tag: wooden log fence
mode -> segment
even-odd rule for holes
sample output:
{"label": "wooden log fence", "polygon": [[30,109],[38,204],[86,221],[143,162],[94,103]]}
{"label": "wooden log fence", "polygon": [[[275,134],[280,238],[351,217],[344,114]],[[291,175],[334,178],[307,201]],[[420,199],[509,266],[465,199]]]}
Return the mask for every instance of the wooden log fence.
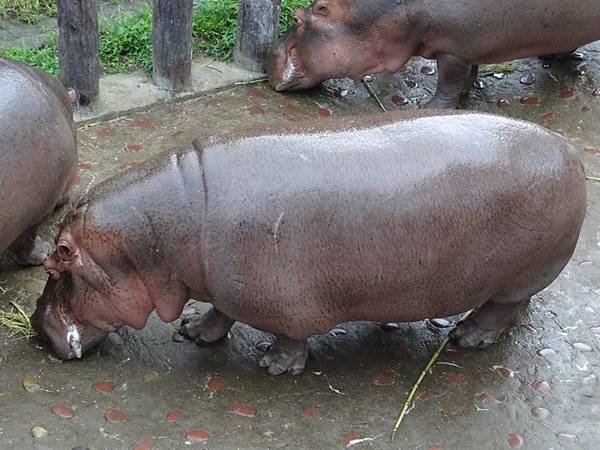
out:
{"label": "wooden log fence", "polygon": [[[66,87],[72,87],[77,91],[79,104],[84,106],[93,102],[99,94],[100,64],[98,55],[99,43],[97,0],[57,0],[59,35],[59,78]],[[191,88],[191,67],[193,47],[192,30],[193,0],[153,0],[153,31],[152,35],[153,57],[153,80],[160,88],[172,91],[185,91]],[[277,28],[280,12],[280,0],[239,0],[237,40],[234,57],[237,64],[249,70],[264,71],[268,52],[277,36]]]}

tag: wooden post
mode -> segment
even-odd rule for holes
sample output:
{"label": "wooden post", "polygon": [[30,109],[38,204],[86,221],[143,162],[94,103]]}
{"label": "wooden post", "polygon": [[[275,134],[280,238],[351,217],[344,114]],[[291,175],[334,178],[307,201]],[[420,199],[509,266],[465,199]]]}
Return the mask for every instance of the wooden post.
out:
{"label": "wooden post", "polygon": [[99,57],[99,44],[97,0],[57,0],[58,25],[59,29],[59,78],[66,88],[74,88],[77,92],[80,105],[86,105],[90,103],[98,96],[99,90],[100,66]]}
{"label": "wooden post", "polygon": [[265,59],[273,44],[277,36],[277,29],[280,13],[280,0],[239,0],[239,6],[237,20],[237,39],[235,53],[235,62],[246,69],[261,72],[265,70]]}
{"label": "wooden post", "polygon": [[191,67],[193,46],[192,31],[193,0],[153,0],[153,34],[152,38],[153,50],[153,78],[158,87],[164,89],[178,91],[191,89]]}

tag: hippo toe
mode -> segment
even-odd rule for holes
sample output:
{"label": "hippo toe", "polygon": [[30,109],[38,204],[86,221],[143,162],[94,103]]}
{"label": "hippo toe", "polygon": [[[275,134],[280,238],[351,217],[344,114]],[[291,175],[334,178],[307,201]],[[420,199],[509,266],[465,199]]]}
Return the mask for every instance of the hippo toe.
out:
{"label": "hippo toe", "polygon": [[268,349],[266,353],[259,361],[259,367],[268,368],[268,372],[273,375],[279,375],[287,372],[292,375],[298,375],[303,372],[308,356],[307,343],[303,340],[295,340],[283,337],[279,337],[277,341]]}
{"label": "hippo toe", "polygon": [[203,314],[195,314],[185,318],[182,321],[179,334],[199,344],[207,344],[214,343],[226,337],[229,330],[235,321],[231,319],[213,307],[207,312]]}

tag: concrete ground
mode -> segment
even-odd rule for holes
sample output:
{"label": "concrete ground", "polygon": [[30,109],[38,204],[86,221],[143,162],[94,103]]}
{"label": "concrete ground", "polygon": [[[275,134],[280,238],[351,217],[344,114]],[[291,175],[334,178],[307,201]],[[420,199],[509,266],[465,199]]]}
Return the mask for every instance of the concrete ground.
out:
{"label": "concrete ground", "polygon": [[[80,360],[62,364],[34,339],[29,341],[10,336],[6,329],[0,329],[0,449],[112,449],[151,448],[294,448],[433,449],[596,449],[600,440],[600,398],[598,392],[600,369],[600,274],[600,182],[588,182],[588,213],[575,255],[557,281],[534,298],[505,341],[485,351],[464,351],[448,347],[425,379],[394,441],[389,436],[407,394],[423,367],[449,330],[426,321],[385,329],[374,323],[341,324],[339,331],[310,339],[310,358],[304,375],[272,377],[257,367],[257,343],[269,337],[240,323],[235,325],[228,340],[211,348],[171,340],[178,323],[164,324],[154,317],[143,331],[124,329],[107,337],[98,350]],[[163,104],[151,110],[112,121],[82,126],[80,132],[81,190],[165,148],[188,145],[195,137],[255,124],[307,119],[328,120],[328,116],[377,113],[379,108],[362,84],[338,80],[308,93],[277,94],[261,83],[236,87],[179,104]],[[461,107],[531,120],[565,136],[576,148],[590,177],[600,177],[600,41],[581,50],[580,58],[549,64],[537,58],[519,61],[515,73],[484,77]],[[429,61],[417,59],[395,76],[380,75],[370,84],[387,109],[410,109],[429,98],[437,80]],[[5,309],[14,300],[31,312],[47,278],[41,268],[19,269],[4,261],[0,278],[0,307]],[[123,411],[128,419],[113,424],[104,417],[111,407]],[[44,235],[51,240],[63,211],[58,211],[45,227]],[[211,436],[204,444],[191,440],[190,429],[202,430]],[[50,410],[57,405],[68,406],[75,414],[68,420]],[[30,435],[33,426],[42,426],[48,434],[36,439]],[[187,310],[204,310],[206,305],[194,302]],[[111,411],[107,416],[113,422],[121,416]]]}

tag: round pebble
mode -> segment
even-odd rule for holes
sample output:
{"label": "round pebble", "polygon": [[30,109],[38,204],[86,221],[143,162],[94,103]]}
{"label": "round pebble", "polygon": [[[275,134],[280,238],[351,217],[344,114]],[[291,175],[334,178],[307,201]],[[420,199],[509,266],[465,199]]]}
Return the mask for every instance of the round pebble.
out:
{"label": "round pebble", "polygon": [[235,404],[231,407],[230,411],[235,414],[245,417],[253,417],[255,416],[257,411],[253,408],[247,405],[241,404]]}
{"label": "round pebble", "polygon": [[513,448],[518,448],[522,447],[523,443],[523,438],[519,435],[514,433],[510,433],[508,437],[508,442],[510,447]]}
{"label": "round pebble", "polygon": [[574,91],[570,90],[568,90],[561,92],[560,97],[560,98],[564,100],[572,99],[576,96],[575,95]]}
{"label": "round pebble", "polygon": [[502,108],[507,107],[510,105],[510,101],[507,99],[499,99],[496,103],[497,107]]}
{"label": "round pebble", "polygon": [[186,431],[185,435],[188,440],[201,443],[207,442],[209,440],[210,436],[206,431],[198,429],[191,429]]}
{"label": "round pebble", "polygon": [[540,392],[547,391],[551,390],[551,386],[548,382],[544,380],[539,380],[541,381],[534,382],[532,385],[533,389]]}
{"label": "round pebble", "polygon": [[379,386],[390,385],[394,383],[394,379],[395,377],[393,373],[391,372],[384,372],[376,374],[373,378],[373,384]]}
{"label": "round pebble", "polygon": [[570,124],[567,129],[568,132],[573,133],[581,133],[583,130],[581,126],[576,124]]}
{"label": "round pebble", "polygon": [[249,114],[252,116],[260,116],[264,114],[265,113],[264,109],[258,106],[253,106],[248,109]]}
{"label": "round pebble", "polygon": [[315,418],[316,416],[316,412],[315,408],[310,407],[306,407],[303,411],[303,416],[307,418]]}
{"label": "round pebble", "polygon": [[113,382],[97,382],[92,385],[92,389],[98,392],[106,393],[114,391],[115,387],[115,383]]}
{"label": "round pebble", "polygon": [[540,419],[544,419],[550,415],[550,411],[548,409],[541,407],[535,407],[531,409],[531,414],[535,417]]}
{"label": "round pebble", "polygon": [[402,326],[398,323],[393,322],[391,323],[386,323],[381,325],[382,330],[386,332],[393,332],[399,330],[401,327]]}
{"label": "round pebble", "polygon": [[38,426],[33,426],[31,429],[31,435],[35,438],[40,438],[45,437],[48,433],[48,432],[44,427]]}
{"label": "round pebble", "polygon": [[145,440],[139,441],[133,446],[133,450],[151,450],[153,446],[153,445],[152,441],[148,439],[143,439]]}
{"label": "round pebble", "polygon": [[330,110],[326,108],[322,107],[320,107],[319,110],[319,116],[323,118],[327,118],[331,116],[332,114]]}
{"label": "round pebble", "polygon": [[180,410],[174,409],[170,411],[169,412],[166,417],[167,422],[171,423],[175,423],[179,421],[179,420],[182,416],[182,412]]}
{"label": "round pebble", "polygon": [[497,79],[503,79],[505,75],[504,74],[504,73],[499,72],[501,73],[494,73],[492,76]]}
{"label": "round pebble", "polygon": [[575,342],[574,344],[573,342],[573,347],[578,350],[584,352],[590,352],[593,350],[591,346],[585,343],[581,342]]}
{"label": "round pebble", "polygon": [[513,371],[510,369],[503,367],[496,367],[496,369],[502,377],[506,379],[510,379],[514,378],[514,371]]}
{"label": "round pebble", "polygon": [[372,82],[373,80],[373,76],[369,75],[367,75],[363,77],[363,81],[368,82]]}
{"label": "round pebble", "polygon": [[106,411],[105,416],[105,420],[109,422],[114,424],[122,422],[127,420],[128,418],[126,414],[122,411],[117,409],[110,409]]}
{"label": "round pebble", "polygon": [[401,106],[405,105],[410,102],[405,98],[401,96],[397,95],[393,95],[391,98],[391,101],[397,106]]}
{"label": "round pebble", "polygon": [[473,85],[476,89],[484,89],[485,87],[485,83],[482,79],[478,78],[474,80]]}
{"label": "round pebble", "polygon": [[538,355],[539,355],[547,359],[554,357],[558,354],[557,353],[554,349],[549,348],[545,348],[537,351]]}
{"label": "round pebble", "polygon": [[558,432],[554,434],[557,438],[565,440],[576,441],[578,440],[577,436],[575,434],[562,432]]}
{"label": "round pebble", "polygon": [[74,415],[74,410],[64,405],[58,404],[60,405],[55,405],[51,407],[51,411],[56,415],[63,418],[68,419],[72,418]]}
{"label": "round pebble", "polygon": [[23,388],[28,392],[32,393],[40,391],[41,388],[39,384],[36,380],[31,377],[27,376],[24,376],[21,382]]}
{"label": "round pebble", "polygon": [[540,103],[540,99],[536,97],[532,97],[524,96],[520,98],[520,103],[524,105],[533,106],[539,105]]}
{"label": "round pebble", "polygon": [[225,387],[225,383],[223,379],[218,377],[213,377],[207,386],[210,391],[215,392],[219,392],[223,391]]}
{"label": "round pebble", "polygon": [[342,442],[343,442],[344,447],[348,447],[352,442],[353,441],[360,439],[364,438],[363,437],[362,435],[356,432],[349,432],[344,438]]}

